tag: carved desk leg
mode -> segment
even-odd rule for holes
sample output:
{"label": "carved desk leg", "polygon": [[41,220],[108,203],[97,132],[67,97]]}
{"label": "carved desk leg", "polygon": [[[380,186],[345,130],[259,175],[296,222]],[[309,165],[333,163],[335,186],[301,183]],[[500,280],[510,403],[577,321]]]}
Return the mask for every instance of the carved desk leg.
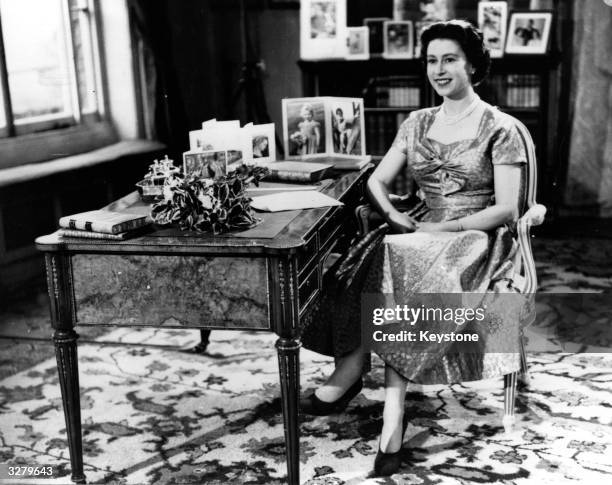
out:
{"label": "carved desk leg", "polygon": [[75,309],[73,297],[72,276],[70,266],[70,256],[59,253],[45,254],[52,326],[55,330],[53,338],[56,352],[57,364],[67,432],[72,472],[71,478],[74,483],[86,483],[83,467],[82,441],[77,348],[77,342],[78,336],[74,330],[75,316]]}
{"label": "carved desk leg", "polygon": [[293,485],[299,485],[299,438],[298,415],[298,401],[300,385],[299,376],[299,351],[301,344],[298,339],[298,306],[296,290],[297,280],[295,262],[290,260],[278,260],[274,267],[273,279],[277,280],[279,293],[275,296],[280,304],[274,314],[274,330],[280,337],[275,344],[278,355],[282,405],[287,461],[288,484]]}
{"label": "carved desk leg", "polygon": [[288,483],[292,485],[299,485],[299,439],[298,416],[299,374],[299,349],[301,344],[294,339],[289,339],[279,338],[276,343],[278,355],[281,390],[281,395],[284,425],[287,459],[288,479]]}

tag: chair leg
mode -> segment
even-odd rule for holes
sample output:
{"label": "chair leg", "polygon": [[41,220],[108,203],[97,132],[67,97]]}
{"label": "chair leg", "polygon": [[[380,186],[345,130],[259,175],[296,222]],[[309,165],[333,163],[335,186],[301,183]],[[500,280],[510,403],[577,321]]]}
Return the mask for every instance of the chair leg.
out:
{"label": "chair leg", "polygon": [[509,374],[504,375],[504,416],[502,422],[506,433],[512,432],[515,421],[515,415],[514,413],[515,409],[516,393],[518,372],[514,372]]}
{"label": "chair leg", "polygon": [[520,354],[520,359],[521,369],[519,379],[520,383],[522,387],[529,387],[531,382],[527,360],[525,346],[524,338],[522,334],[519,342],[520,348],[519,350]]}

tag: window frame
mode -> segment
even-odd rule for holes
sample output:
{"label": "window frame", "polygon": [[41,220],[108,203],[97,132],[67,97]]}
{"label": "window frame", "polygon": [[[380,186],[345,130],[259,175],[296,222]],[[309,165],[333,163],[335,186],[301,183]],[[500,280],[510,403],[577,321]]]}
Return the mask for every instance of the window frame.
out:
{"label": "window frame", "polygon": [[[106,74],[102,22],[102,12],[99,0],[76,0],[76,5],[70,8],[70,0],[62,0],[62,11],[69,30],[65,35],[70,37],[69,50],[72,75],[76,83],[71,89],[74,93],[75,111],[74,116],[44,120],[36,120],[29,123],[15,123],[12,111],[4,48],[4,37],[0,38],[0,82],[2,86],[4,103],[0,105],[6,114],[6,127],[0,128],[0,170],[30,163],[36,163],[94,150],[118,141],[118,136],[109,115],[108,86]],[[91,32],[91,43],[96,94],[97,108],[96,112],[82,112],[82,100],[80,99],[78,74],[74,52],[74,32],[71,19],[72,14],[79,15],[88,15]],[[0,11],[0,35],[2,35],[1,13]]]}

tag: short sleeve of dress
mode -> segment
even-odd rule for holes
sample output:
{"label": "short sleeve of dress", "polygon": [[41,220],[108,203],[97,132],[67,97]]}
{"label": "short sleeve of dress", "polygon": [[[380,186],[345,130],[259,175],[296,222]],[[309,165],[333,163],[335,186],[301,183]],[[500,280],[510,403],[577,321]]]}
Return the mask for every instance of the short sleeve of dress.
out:
{"label": "short sleeve of dress", "polygon": [[412,130],[412,122],[413,114],[411,113],[407,119],[403,121],[399,128],[395,138],[391,145],[406,155],[408,151],[408,141],[410,133],[410,130]]}
{"label": "short sleeve of dress", "polygon": [[517,127],[513,124],[506,124],[500,128],[493,142],[492,149],[492,161],[493,165],[523,164],[527,163],[527,158],[524,143]]}

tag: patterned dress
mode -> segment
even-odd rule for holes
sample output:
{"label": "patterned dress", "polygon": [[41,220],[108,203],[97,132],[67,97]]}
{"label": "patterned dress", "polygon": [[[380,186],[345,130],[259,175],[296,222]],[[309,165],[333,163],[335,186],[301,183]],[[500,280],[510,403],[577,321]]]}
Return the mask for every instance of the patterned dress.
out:
{"label": "patterned dress", "polygon": [[298,124],[298,127],[305,140],[305,142],[302,146],[300,150],[300,155],[315,154],[319,152],[319,142],[317,135],[320,131],[320,123],[316,121],[312,120],[304,120]]}
{"label": "patterned dress", "polygon": [[[366,293],[391,293],[398,302],[408,303],[413,295],[427,293],[469,293],[493,295],[516,292],[511,285],[517,246],[512,227],[504,226],[488,232],[473,230],[454,232],[390,234],[385,224],[366,235],[338,264],[334,271],[334,279],[327,282],[331,289],[321,300],[318,310],[306,324],[302,336],[303,346],[323,354],[339,357],[357,348],[361,341],[361,296]],[[406,155],[408,175],[416,181],[425,201],[408,212],[421,221],[438,222],[453,220],[475,213],[494,203],[493,166],[500,164],[526,164],[524,145],[512,117],[486,104],[475,138],[444,144],[426,137],[440,107],[416,111],[401,125],[393,145]],[[479,353],[453,352],[452,344],[441,345],[437,343],[424,352],[393,350],[378,352],[382,359],[407,379],[424,384],[452,383],[490,378],[519,370],[518,339],[511,338],[512,342],[504,353],[487,351],[486,343]],[[506,338],[505,332],[519,327],[520,320],[531,316],[514,310],[492,316],[492,341]]]}

